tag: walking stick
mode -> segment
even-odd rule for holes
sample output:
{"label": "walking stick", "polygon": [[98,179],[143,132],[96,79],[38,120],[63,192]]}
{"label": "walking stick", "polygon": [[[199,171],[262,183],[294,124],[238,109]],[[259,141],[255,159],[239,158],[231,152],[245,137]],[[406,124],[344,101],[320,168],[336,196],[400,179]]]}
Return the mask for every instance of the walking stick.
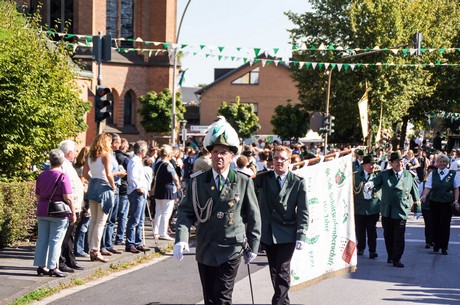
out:
{"label": "walking stick", "polygon": [[253,305],[255,304],[254,301],[253,289],[252,284],[251,274],[249,264],[247,264],[248,274],[250,287],[252,302]]}

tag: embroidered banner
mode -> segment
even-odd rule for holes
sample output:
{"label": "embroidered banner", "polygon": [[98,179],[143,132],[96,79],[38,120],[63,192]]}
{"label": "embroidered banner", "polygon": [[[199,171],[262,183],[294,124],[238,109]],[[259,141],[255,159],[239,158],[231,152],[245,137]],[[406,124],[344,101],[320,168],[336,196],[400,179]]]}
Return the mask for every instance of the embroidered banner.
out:
{"label": "embroidered banner", "polygon": [[329,277],[354,271],[357,265],[356,244],[354,225],[354,215],[352,184],[352,155],[348,155],[329,161],[310,166],[306,166],[294,172],[307,180],[307,195],[309,210],[309,226],[307,234],[307,244],[304,249],[295,251],[291,263],[291,286],[303,285],[309,285]]}

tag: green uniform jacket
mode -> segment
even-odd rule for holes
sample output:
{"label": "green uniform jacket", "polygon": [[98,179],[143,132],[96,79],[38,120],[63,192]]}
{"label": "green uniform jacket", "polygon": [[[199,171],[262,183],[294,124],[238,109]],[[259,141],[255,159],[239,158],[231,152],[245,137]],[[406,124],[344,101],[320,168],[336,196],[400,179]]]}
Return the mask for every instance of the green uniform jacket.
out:
{"label": "green uniform jacket", "polygon": [[[387,170],[379,174],[371,180],[375,191],[381,189],[382,194],[381,201],[381,215],[388,218],[405,220],[408,218],[412,205],[420,200],[417,184],[416,180],[408,170],[404,170],[401,178],[398,180],[393,170]],[[420,205],[417,203],[417,209],[415,212],[421,212]]]}
{"label": "green uniform jacket", "polygon": [[[364,199],[363,191],[363,187],[366,182],[365,175],[364,171],[357,171],[354,176],[354,213],[360,215],[372,215],[379,214],[380,209],[381,191],[373,192],[372,199]],[[371,180],[376,177],[376,173],[371,173],[368,180]]]}
{"label": "green uniform jacket", "polygon": [[[178,207],[178,215],[176,233],[176,243],[180,241],[189,242],[189,228],[198,221],[193,204],[193,196],[198,199],[199,206],[204,207],[211,197],[213,202],[210,219],[203,223],[196,224],[196,260],[200,263],[210,266],[218,266],[230,260],[238,258],[243,252],[245,237],[249,246],[256,254],[259,247],[261,226],[260,213],[252,179],[246,175],[230,169],[227,179],[220,193],[214,182],[212,170],[207,171],[191,179],[186,195]],[[197,194],[193,194],[193,185],[195,179]]]}
{"label": "green uniform jacket", "polygon": [[261,242],[268,245],[274,244],[295,243],[297,239],[306,243],[306,237],[309,221],[309,215],[307,203],[306,188],[305,180],[301,177],[295,175],[291,172],[288,172],[286,180],[283,185],[282,189],[278,192],[279,188],[274,171],[269,171],[257,175],[254,181],[260,207],[262,220],[262,233]]}

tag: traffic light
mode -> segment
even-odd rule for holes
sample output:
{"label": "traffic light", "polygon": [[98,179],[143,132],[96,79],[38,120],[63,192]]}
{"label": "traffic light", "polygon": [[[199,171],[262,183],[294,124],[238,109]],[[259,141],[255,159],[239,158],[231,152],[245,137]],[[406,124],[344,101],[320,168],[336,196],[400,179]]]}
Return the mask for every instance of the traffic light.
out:
{"label": "traffic light", "polygon": [[99,123],[112,116],[111,112],[111,108],[113,100],[113,95],[110,88],[102,86],[97,86],[96,90],[95,101],[95,119],[96,123]]}
{"label": "traffic light", "polygon": [[326,133],[329,135],[331,135],[334,131],[335,130],[331,128],[336,124],[332,123],[335,118],[334,116],[330,115],[327,116],[323,114],[322,117],[322,122],[321,126],[318,131],[321,134]]}
{"label": "traffic light", "polygon": [[418,56],[421,55],[421,50],[420,52],[421,47],[421,43],[423,39],[422,35],[423,34],[417,31],[413,36],[413,40],[414,48],[416,49],[416,53],[414,53]]}

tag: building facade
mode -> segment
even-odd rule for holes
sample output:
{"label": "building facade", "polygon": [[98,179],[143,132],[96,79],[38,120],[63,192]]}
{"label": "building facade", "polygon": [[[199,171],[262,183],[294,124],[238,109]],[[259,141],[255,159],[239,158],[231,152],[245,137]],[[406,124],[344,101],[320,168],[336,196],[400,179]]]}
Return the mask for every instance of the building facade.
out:
{"label": "building facade", "polygon": [[240,96],[240,103],[252,103],[259,118],[259,123],[261,127],[256,135],[273,135],[273,128],[270,121],[274,113],[274,109],[279,105],[286,105],[289,101],[293,104],[299,103],[298,94],[296,83],[291,77],[288,67],[281,65],[272,64],[263,66],[261,61],[257,62],[252,65],[246,64],[221,76],[212,83],[196,92],[200,97],[200,125],[210,125],[217,116],[217,112],[223,101],[230,103],[235,102],[235,97]]}
{"label": "building facade", "polygon": [[[156,47],[140,41],[132,41],[139,37],[144,41],[174,42],[176,37],[177,0],[19,0],[18,4],[23,5],[25,13],[33,13],[39,10],[45,26],[63,33],[66,29],[66,24],[58,20],[68,21],[67,32],[71,34],[93,36],[100,32],[104,35],[109,33],[114,39],[112,45],[112,60],[102,64],[101,73],[101,84],[110,88],[114,96],[114,102],[112,106],[113,116],[101,125],[101,131],[116,132],[130,141],[135,141],[141,139],[152,140],[152,135],[146,133],[140,124],[141,119],[138,111],[140,107],[138,98],[150,91],[159,92],[166,88],[172,88],[173,67],[167,52],[118,52],[116,48],[136,48],[145,50]],[[79,45],[74,56],[74,60],[78,61],[84,68],[86,75],[91,75],[78,80],[82,87],[82,99],[93,102],[98,76],[98,66],[92,59],[92,50],[90,45],[86,47]],[[84,145],[89,145],[97,133],[94,117],[94,109],[87,115],[88,131],[80,137]]]}

